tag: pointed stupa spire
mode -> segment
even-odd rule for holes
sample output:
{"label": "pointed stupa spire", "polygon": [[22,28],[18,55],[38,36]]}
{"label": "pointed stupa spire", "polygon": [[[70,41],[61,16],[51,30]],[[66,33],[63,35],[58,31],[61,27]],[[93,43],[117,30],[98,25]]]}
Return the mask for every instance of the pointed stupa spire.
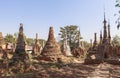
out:
{"label": "pointed stupa spire", "polygon": [[107,22],[105,16],[105,11],[104,13],[104,22],[103,20],[104,25],[103,38],[103,43],[107,42],[107,29],[106,24]]}
{"label": "pointed stupa spire", "polygon": [[[107,23],[105,13],[105,6],[104,9],[104,19],[103,23],[106,24]],[[104,26],[105,26],[105,25],[104,24]]]}
{"label": "pointed stupa spire", "polygon": [[40,54],[41,50],[40,52],[40,47],[41,47],[38,40],[38,33],[36,33],[36,37],[34,46],[33,47],[33,53],[32,54],[36,55]]}
{"label": "pointed stupa spire", "polygon": [[96,49],[97,47],[97,33],[94,33],[94,40],[93,45],[93,49]]}
{"label": "pointed stupa spire", "polygon": [[93,46],[92,39],[90,39],[91,48]]}
{"label": "pointed stupa spire", "polygon": [[111,43],[111,39],[110,30],[110,21],[108,19],[108,37],[109,43]]}
{"label": "pointed stupa spire", "polygon": [[56,41],[54,37],[54,34],[53,27],[50,27],[49,32],[48,41]]}
{"label": "pointed stupa spire", "polygon": [[35,45],[39,45],[38,37],[38,33],[36,33]]}
{"label": "pointed stupa spire", "polygon": [[21,34],[22,36],[23,32],[23,25],[24,24],[20,23],[19,34]]}
{"label": "pointed stupa spire", "polygon": [[102,31],[100,31],[100,44],[102,44]]}
{"label": "pointed stupa spire", "polygon": [[104,14],[104,19],[103,23],[106,23],[107,21],[106,22],[105,11]]}
{"label": "pointed stupa spire", "polygon": [[16,47],[16,51],[20,49],[24,51],[25,51],[25,44],[26,46],[25,41],[23,31],[23,24],[21,22],[20,25],[18,37]]}
{"label": "pointed stupa spire", "polygon": [[94,33],[94,43],[93,43],[96,47],[97,43],[97,33]]}

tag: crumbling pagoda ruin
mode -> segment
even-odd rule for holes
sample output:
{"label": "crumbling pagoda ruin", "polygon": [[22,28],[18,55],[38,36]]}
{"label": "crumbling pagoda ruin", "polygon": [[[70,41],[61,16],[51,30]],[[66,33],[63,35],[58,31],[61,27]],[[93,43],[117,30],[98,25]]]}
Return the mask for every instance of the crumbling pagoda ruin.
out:
{"label": "crumbling pagoda ruin", "polygon": [[48,39],[45,45],[45,46],[42,51],[41,54],[44,60],[52,60],[50,61],[54,60],[58,60],[58,58],[61,58],[62,53],[61,52],[59,44],[57,43],[54,37],[54,32],[53,27],[50,27],[49,32]]}
{"label": "crumbling pagoda ruin", "polygon": [[113,64],[118,64],[119,63],[120,65],[118,54],[118,48],[111,43],[110,27],[110,22],[108,22],[108,27],[106,24],[107,22],[105,18],[105,13],[104,15],[104,21],[103,22],[104,26],[103,35],[102,37],[102,32],[100,32],[100,41],[98,45],[97,40],[96,32],[95,34],[93,46],[88,50],[88,54],[86,60],[85,58],[85,63],[88,64],[94,64],[92,63],[97,64],[104,62],[107,62]]}
{"label": "crumbling pagoda ruin", "polygon": [[16,48],[12,58],[13,62],[17,62],[20,61],[26,63],[30,62],[29,61],[29,59],[28,55],[25,50],[26,43],[25,42],[23,30],[23,24],[21,22],[20,25],[18,37],[16,44]]}
{"label": "crumbling pagoda ruin", "polygon": [[25,42],[23,30],[23,24],[21,22],[20,25],[18,37],[17,41],[16,46],[15,52],[19,52],[17,53],[21,52],[25,52],[25,44],[26,46]]}
{"label": "crumbling pagoda ruin", "polygon": [[77,42],[75,47],[72,51],[73,56],[77,57],[84,56],[85,56],[86,52],[86,51],[83,45],[82,41],[79,40],[82,39],[80,32],[80,28],[77,34],[77,40],[76,38]]}
{"label": "crumbling pagoda ruin", "polygon": [[34,47],[33,45],[33,50],[32,54],[35,55],[39,55],[41,53],[42,47],[39,42],[38,38],[38,34],[36,32],[36,37]]}

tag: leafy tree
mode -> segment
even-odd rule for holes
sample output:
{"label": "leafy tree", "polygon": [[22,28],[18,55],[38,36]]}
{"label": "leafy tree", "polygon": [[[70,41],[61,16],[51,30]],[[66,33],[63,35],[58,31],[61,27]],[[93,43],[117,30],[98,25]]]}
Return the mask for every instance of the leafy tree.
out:
{"label": "leafy tree", "polygon": [[79,31],[77,30],[78,28],[78,26],[74,25],[68,25],[70,26],[60,27],[60,33],[59,34],[61,37],[62,42],[64,40],[66,35],[67,35],[67,39],[70,45],[71,50],[75,47],[76,43],[76,41],[77,35]]}
{"label": "leafy tree", "polygon": [[115,5],[116,7],[120,7],[120,0],[116,0],[116,4]]}
{"label": "leafy tree", "polygon": [[113,37],[112,43],[116,45],[119,45],[120,47],[120,37],[117,35]]}
{"label": "leafy tree", "polygon": [[[33,46],[35,43],[35,39],[33,38],[26,38],[26,41],[27,45]],[[43,39],[38,39],[40,45],[41,44],[43,44],[43,40],[45,45],[46,41]],[[42,46],[42,45],[41,45],[41,46]]]}
{"label": "leafy tree", "polygon": [[34,45],[35,42],[33,38],[26,38],[26,41],[27,45],[32,45],[30,46]]}
{"label": "leafy tree", "polygon": [[[14,35],[10,34],[7,34],[4,38],[5,42],[9,43],[7,42],[11,43],[14,43],[15,44],[17,40],[18,36],[18,33],[14,33]],[[25,40],[27,45],[33,46],[35,43],[35,39],[33,38],[27,38],[24,34],[24,38]],[[39,42],[41,45],[43,41],[46,42],[44,39],[39,39]]]}
{"label": "leafy tree", "polygon": [[40,44],[43,44],[43,40],[44,42],[44,46],[46,42],[46,40],[42,39],[38,39]]}
{"label": "leafy tree", "polygon": [[7,34],[4,39],[5,39],[5,42],[15,43],[15,39],[13,35],[11,34]]}
{"label": "leafy tree", "polygon": [[[116,21],[118,30],[120,26],[120,9],[119,9],[117,14],[115,14],[115,17],[117,15],[118,17]],[[115,8],[116,6],[116,8],[120,8],[120,0],[116,0]]]}

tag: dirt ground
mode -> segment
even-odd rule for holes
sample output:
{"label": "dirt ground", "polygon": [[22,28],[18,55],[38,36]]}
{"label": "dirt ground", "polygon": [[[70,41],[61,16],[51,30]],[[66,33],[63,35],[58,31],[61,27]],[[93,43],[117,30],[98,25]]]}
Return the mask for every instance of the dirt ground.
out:
{"label": "dirt ground", "polygon": [[[104,63],[106,62],[99,64],[92,64],[86,65],[85,66],[84,61],[82,61],[77,59],[77,60],[72,58],[72,61],[70,58],[69,60],[73,62],[67,62],[66,64],[66,61],[68,61],[68,58],[65,62],[65,63],[48,62],[46,62],[37,60],[33,60],[32,58],[32,63],[29,69],[28,70],[30,71],[24,72],[24,69],[20,68],[17,67],[17,66],[13,68],[20,69],[21,73],[17,73],[16,75],[17,69],[14,74],[11,74],[10,67],[8,66],[8,69],[7,69],[6,68],[6,64],[2,63],[2,61],[0,61],[0,78],[120,78],[120,65],[115,65]],[[9,74],[7,71],[6,73],[6,69],[8,71],[9,68],[10,73],[9,71]]]}
{"label": "dirt ground", "polygon": [[90,65],[86,65],[78,63],[66,64],[49,63],[48,63],[42,63],[38,64],[34,64],[34,70],[23,74],[19,74],[15,76],[11,77],[8,76],[7,78],[120,78],[120,66],[118,65],[112,65],[104,63],[102,64],[96,65],[98,64]]}

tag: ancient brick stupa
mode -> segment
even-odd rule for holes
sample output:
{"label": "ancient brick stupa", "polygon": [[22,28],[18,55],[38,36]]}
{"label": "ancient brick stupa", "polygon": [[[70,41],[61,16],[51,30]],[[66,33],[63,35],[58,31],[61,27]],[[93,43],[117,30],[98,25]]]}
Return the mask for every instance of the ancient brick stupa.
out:
{"label": "ancient brick stupa", "polygon": [[86,51],[81,41],[79,40],[82,39],[80,32],[80,28],[79,31],[77,35],[77,42],[75,47],[72,51],[73,56],[77,57],[84,56],[86,53]]}
{"label": "ancient brick stupa", "polygon": [[23,24],[21,22],[20,25],[18,37],[17,41],[16,46],[15,52],[25,52],[25,46],[26,44],[25,43],[23,30]]}
{"label": "ancient brick stupa", "polygon": [[[102,61],[98,59],[97,60],[98,48],[97,37],[97,33],[94,33],[94,40],[93,44],[91,40],[91,46],[88,51],[87,58],[85,60],[86,65],[87,64],[92,63],[90,64],[99,63]],[[101,42],[100,41],[100,43],[101,43]]]}
{"label": "ancient brick stupa", "polygon": [[104,62],[107,62],[112,64],[116,64],[119,63],[120,65],[120,62],[117,54],[117,50],[115,46],[113,46],[113,44],[111,42],[110,27],[109,21],[108,24],[108,33],[107,30],[107,25],[106,24],[107,22],[105,18],[105,13],[104,16],[104,21],[103,22],[104,26],[103,35],[102,37],[102,32],[100,32],[100,41],[98,45],[96,39],[96,33],[95,36],[95,40],[92,47],[88,52],[87,58],[85,60],[86,65],[87,64],[91,64],[89,63],[94,64],[92,63],[97,64]]}
{"label": "ancient brick stupa", "polygon": [[16,48],[12,58],[13,61],[19,61],[26,62],[27,63],[29,58],[25,50],[25,46],[26,46],[24,37],[23,28],[23,24],[21,22],[20,25],[18,37],[16,45]]}
{"label": "ancient brick stupa", "polygon": [[59,44],[57,43],[54,37],[54,34],[53,27],[50,27],[49,32],[48,40],[47,41],[44,48],[43,47],[43,52],[42,50],[41,54],[45,59],[52,60],[56,60],[61,57],[62,54],[60,48]]}
{"label": "ancient brick stupa", "polygon": [[40,45],[38,39],[38,34],[36,33],[35,45],[33,46],[33,50],[32,54],[35,55],[37,55],[41,53],[41,51],[42,47]]}

